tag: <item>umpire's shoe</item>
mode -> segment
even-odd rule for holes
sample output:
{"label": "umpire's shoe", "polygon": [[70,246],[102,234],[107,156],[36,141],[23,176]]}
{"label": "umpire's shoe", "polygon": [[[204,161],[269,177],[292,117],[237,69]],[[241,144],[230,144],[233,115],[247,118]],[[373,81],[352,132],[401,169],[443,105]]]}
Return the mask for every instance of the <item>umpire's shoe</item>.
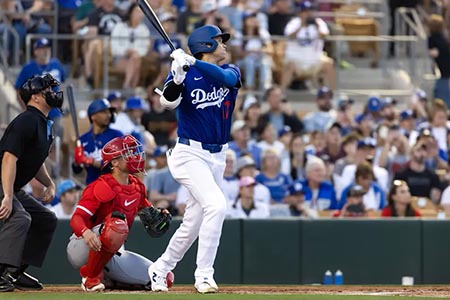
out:
{"label": "umpire's shoe", "polygon": [[43,289],[43,285],[39,281],[39,280],[24,272],[19,272],[21,273],[7,273],[6,277],[12,284],[15,288],[22,290],[41,290]]}
{"label": "umpire's shoe", "polygon": [[14,290],[14,285],[5,277],[7,276],[0,275],[0,292],[10,292]]}

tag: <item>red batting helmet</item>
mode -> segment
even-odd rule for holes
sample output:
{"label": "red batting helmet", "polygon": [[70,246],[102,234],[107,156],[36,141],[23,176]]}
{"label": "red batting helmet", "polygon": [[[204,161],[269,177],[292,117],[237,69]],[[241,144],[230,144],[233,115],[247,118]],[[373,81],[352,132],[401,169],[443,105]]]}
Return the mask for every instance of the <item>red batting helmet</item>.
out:
{"label": "red batting helmet", "polygon": [[120,157],[124,159],[127,164],[127,168],[130,173],[137,173],[144,172],[145,160],[145,154],[143,145],[136,138],[131,135],[127,135],[115,138],[108,142],[102,149],[102,157],[103,163],[102,168],[104,168],[111,163],[112,160]]}

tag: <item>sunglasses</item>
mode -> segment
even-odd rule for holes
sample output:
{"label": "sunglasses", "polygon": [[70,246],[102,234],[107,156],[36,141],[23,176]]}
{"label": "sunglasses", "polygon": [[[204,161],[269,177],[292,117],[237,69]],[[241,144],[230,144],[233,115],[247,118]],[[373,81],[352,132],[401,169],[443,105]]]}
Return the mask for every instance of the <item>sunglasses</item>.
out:
{"label": "sunglasses", "polygon": [[397,187],[404,185],[408,185],[407,184],[404,180],[394,180],[392,184]]}

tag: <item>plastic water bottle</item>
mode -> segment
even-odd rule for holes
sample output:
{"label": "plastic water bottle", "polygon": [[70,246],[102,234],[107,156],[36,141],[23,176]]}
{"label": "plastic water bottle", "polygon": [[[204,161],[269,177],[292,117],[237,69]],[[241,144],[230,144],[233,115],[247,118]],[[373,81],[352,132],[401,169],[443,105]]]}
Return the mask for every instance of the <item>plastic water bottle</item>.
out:
{"label": "plastic water bottle", "polygon": [[332,272],[329,270],[327,270],[324,275],[324,277],[323,284],[326,285],[331,285],[332,283]]}
{"label": "plastic water bottle", "polygon": [[337,270],[334,275],[334,284],[337,285],[342,285],[343,283],[343,274],[341,270]]}

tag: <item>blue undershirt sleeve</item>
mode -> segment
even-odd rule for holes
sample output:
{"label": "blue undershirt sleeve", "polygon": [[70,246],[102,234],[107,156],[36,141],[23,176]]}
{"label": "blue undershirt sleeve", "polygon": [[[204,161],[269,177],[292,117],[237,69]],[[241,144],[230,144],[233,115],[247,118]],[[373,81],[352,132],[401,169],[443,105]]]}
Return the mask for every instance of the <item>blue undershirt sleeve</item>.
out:
{"label": "blue undershirt sleeve", "polygon": [[233,87],[237,85],[239,80],[238,76],[234,70],[230,69],[223,69],[218,66],[198,60],[196,60],[195,67],[197,67],[200,71],[206,75],[210,76],[214,79],[228,87]]}

